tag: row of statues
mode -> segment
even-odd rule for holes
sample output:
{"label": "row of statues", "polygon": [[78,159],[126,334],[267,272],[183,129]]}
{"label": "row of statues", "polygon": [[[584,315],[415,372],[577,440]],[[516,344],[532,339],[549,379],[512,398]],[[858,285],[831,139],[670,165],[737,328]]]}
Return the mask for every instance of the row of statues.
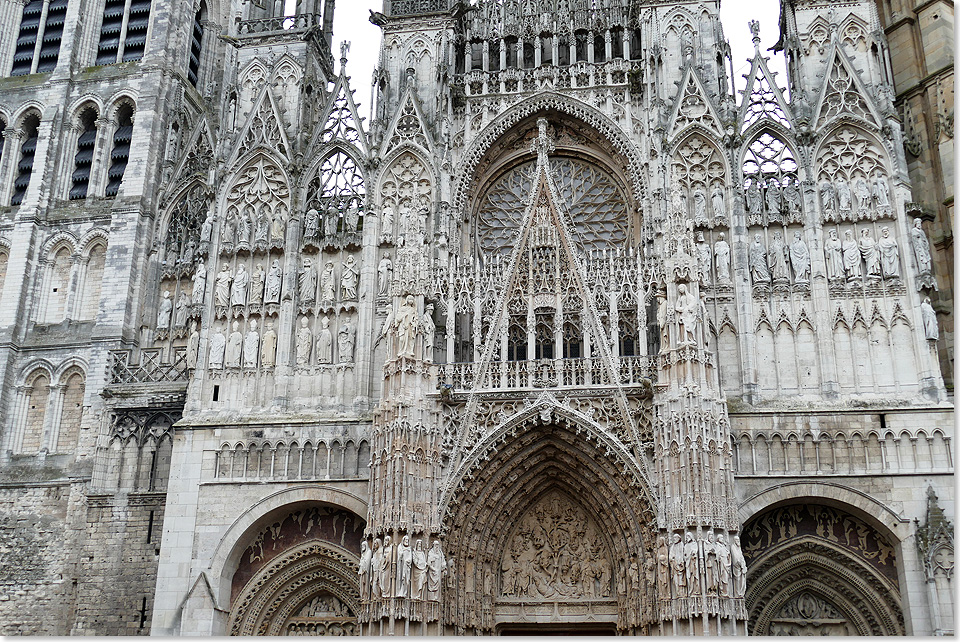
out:
{"label": "row of statues", "polygon": [[315,208],[308,209],[304,215],[303,238],[303,245],[312,245],[316,247],[320,238],[329,240],[336,236],[339,230],[344,233],[357,232],[360,218],[360,210],[355,206],[343,208],[342,214],[335,206],[329,206],[323,215]]}
{"label": "row of statues", "polygon": [[842,176],[838,175],[831,180],[824,178],[819,185],[819,190],[824,222],[841,221],[872,220],[891,216],[892,211],[889,186],[886,178],[881,172],[876,172],[872,179],[862,175],[849,182]]}
{"label": "row of statues", "polygon": [[[208,365],[210,370],[239,369],[273,368],[276,364],[278,337],[272,321],[267,321],[262,337],[258,330],[258,324],[255,319],[249,321],[246,334],[240,332],[240,321],[234,321],[229,336],[225,334],[222,328],[218,328],[212,336],[210,342]],[[199,344],[199,335],[195,328],[188,341],[187,364],[188,368],[196,367],[195,351]]]}
{"label": "row of statues", "polygon": [[236,207],[229,208],[224,219],[221,236],[221,248],[225,253],[243,249],[265,250],[269,247],[278,248],[283,247],[287,224],[286,207],[281,202],[273,212],[268,212],[268,208],[262,205],[256,208],[249,203],[242,211]]}
{"label": "row of statues", "polygon": [[385,535],[382,540],[378,538],[374,539],[371,548],[366,541],[362,542],[359,569],[362,599],[403,598],[418,600],[438,600],[440,596],[441,582],[444,575],[451,570],[452,562],[448,565],[439,541],[435,538],[427,551],[421,538],[411,546],[410,535],[404,535],[399,544],[393,546],[391,535]]}
{"label": "row of statues", "polygon": [[714,283],[712,270],[715,266],[716,285],[731,285],[730,270],[730,247],[726,240],[723,232],[719,233],[718,239],[711,248],[704,238],[703,232],[699,230],[695,249],[701,273],[705,284],[709,285]]}
{"label": "row of statues", "polygon": [[[317,332],[315,342],[313,332],[310,328],[308,318],[304,315],[300,320],[300,326],[296,335],[296,364],[301,367],[312,365],[314,356],[317,364],[324,365],[334,363],[333,349],[334,345],[333,333],[330,327],[330,320],[328,316],[323,316],[320,320],[320,328]],[[337,363],[353,363],[355,350],[356,334],[354,327],[347,318],[340,323],[337,333]]]}
{"label": "row of statues", "polygon": [[319,281],[319,299],[321,303],[332,304],[335,300],[348,301],[354,301],[358,300],[359,268],[354,255],[348,255],[342,264],[338,283],[336,275],[334,262],[330,260],[326,261],[322,271],[318,274],[312,258],[308,256],[303,257],[297,277],[297,282],[300,306],[310,306],[318,300],[317,285]]}
{"label": "row of statues", "polygon": [[755,176],[750,178],[750,182],[745,189],[745,196],[747,212],[751,217],[751,224],[757,223],[756,217],[764,213],[771,215],[768,220],[772,222],[779,219],[777,215],[783,212],[788,213],[788,222],[799,222],[799,216],[802,210],[802,200],[796,178],[768,178],[761,191],[760,179]]}
{"label": "row of statues", "polygon": [[229,264],[224,263],[215,278],[214,291],[214,302],[219,316],[224,316],[220,313],[232,307],[236,310],[242,309],[248,305],[255,306],[266,304],[279,304],[282,286],[282,268],[279,259],[274,259],[269,268],[265,271],[263,263],[258,263],[252,273],[248,272],[244,263],[240,263],[235,272],[231,272]]}
{"label": "row of statues", "polygon": [[860,238],[855,240],[853,230],[844,230],[842,242],[838,236],[837,230],[830,230],[824,244],[824,248],[828,280],[832,282],[860,282],[865,278],[872,281],[887,280],[899,280],[901,276],[899,247],[888,226],[883,226],[881,230],[880,238],[876,240],[871,237],[869,228],[860,229]]}
{"label": "row of statues", "polygon": [[669,548],[665,535],[659,537],[656,555],[657,571],[657,593],[660,600],[705,596],[743,598],[746,590],[747,564],[741,548],[739,536],[734,536],[732,543],[728,545],[726,536],[722,533],[715,537],[713,531],[708,531],[705,537],[695,538],[694,533],[688,532],[681,538],[681,533],[672,533]]}
{"label": "row of statues", "polygon": [[414,359],[417,355],[417,338],[422,337],[421,352],[422,358],[429,361],[433,359],[433,355],[436,327],[433,318],[433,304],[427,304],[423,315],[418,315],[413,295],[407,295],[397,311],[391,311],[383,323],[374,345],[375,349],[383,339],[388,338],[388,359],[392,357]]}
{"label": "row of statues", "polygon": [[800,231],[795,231],[793,240],[787,245],[780,230],[775,230],[769,248],[764,246],[761,233],[756,233],[749,247],[749,267],[754,285],[768,285],[772,283],[790,283],[792,271],[793,282],[799,285],[809,284],[811,264],[810,253]]}

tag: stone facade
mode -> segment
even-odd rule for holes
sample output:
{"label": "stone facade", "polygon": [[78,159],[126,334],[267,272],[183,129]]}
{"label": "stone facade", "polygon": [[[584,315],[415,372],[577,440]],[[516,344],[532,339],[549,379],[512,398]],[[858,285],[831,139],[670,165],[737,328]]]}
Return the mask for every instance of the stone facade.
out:
{"label": "stone facade", "polygon": [[[333,46],[333,1],[303,0],[289,16],[264,3],[0,0],[0,99],[0,586],[0,632],[5,634],[198,635],[483,634],[546,631],[635,634],[953,634],[953,405],[943,378],[952,362],[950,118],[937,120],[938,151],[913,152],[917,126],[931,137],[928,106],[906,115],[914,101],[952,100],[952,73],[936,49],[952,38],[942,3],[925,3],[915,24],[871,3],[784,0],[780,43],[789,63],[783,88],[756,46],[744,92],[734,92],[716,1],[606,3],[390,0],[369,18],[384,31],[367,124],[347,73],[350,43]],[[932,82],[906,69],[908,30],[919,29]]]}

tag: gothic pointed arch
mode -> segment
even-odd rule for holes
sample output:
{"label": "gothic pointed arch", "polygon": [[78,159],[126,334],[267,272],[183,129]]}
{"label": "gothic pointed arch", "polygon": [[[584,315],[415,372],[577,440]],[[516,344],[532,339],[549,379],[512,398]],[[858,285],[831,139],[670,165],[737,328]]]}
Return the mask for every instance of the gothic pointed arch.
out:
{"label": "gothic pointed arch", "polygon": [[236,139],[236,143],[233,150],[228,159],[228,166],[233,165],[239,159],[258,150],[267,150],[281,157],[284,165],[290,161],[292,152],[280,112],[270,88],[266,85],[261,88],[258,98],[254,102],[247,120]]}
{"label": "gothic pointed arch", "polygon": [[359,148],[361,152],[361,157],[366,157],[369,151],[366,133],[363,128],[363,119],[359,114],[354,97],[354,91],[350,86],[348,77],[342,72],[336,79],[328,101],[323,110],[320,120],[321,125],[318,129],[311,144],[311,150],[319,150],[328,145],[339,143],[345,144]]}
{"label": "gothic pointed arch", "polygon": [[745,88],[742,93],[743,97],[739,113],[740,130],[741,135],[755,123],[762,120],[769,120],[777,123],[786,130],[791,128],[791,111],[783,95],[782,91],[775,82],[775,76],[770,71],[765,58],[758,51],[752,61]]}
{"label": "gothic pointed arch", "polygon": [[383,154],[388,154],[403,143],[411,144],[432,155],[434,148],[432,138],[425,124],[422,109],[411,87],[408,87],[400,101],[401,106],[395,114],[384,138]]}
{"label": "gothic pointed arch", "polygon": [[[681,211],[689,212],[696,225],[709,227],[730,225],[730,218],[724,207],[716,208],[714,194],[718,192],[722,195],[729,182],[730,173],[727,160],[720,147],[715,136],[698,124],[686,128],[684,134],[676,138],[667,151],[670,162],[670,182],[675,191],[673,198],[678,199],[678,205]],[[713,216],[706,216],[709,202]]]}
{"label": "gothic pointed arch", "polygon": [[694,125],[702,127],[716,136],[720,135],[723,130],[716,108],[708,94],[702,80],[692,64],[687,64],[680,83],[678,92],[667,120],[668,125],[667,129],[669,138],[680,137],[685,129]]}
{"label": "gothic pointed arch", "polygon": [[181,157],[176,163],[167,188],[167,194],[173,194],[181,188],[185,182],[195,179],[201,180],[205,182],[213,159],[214,139],[205,116],[202,116],[192,130],[183,148],[185,150]]}
{"label": "gothic pointed arch", "polygon": [[[291,183],[282,158],[277,153],[262,149],[258,149],[237,161],[224,183],[225,188],[221,194],[220,206],[223,212],[223,225],[235,231],[221,237],[221,252],[229,253],[245,247],[265,251],[268,246],[275,249],[282,248],[291,211]],[[259,230],[263,230],[264,236],[260,237]]]}
{"label": "gothic pointed arch", "polygon": [[792,135],[777,122],[765,118],[756,122],[747,133],[749,137],[741,149],[739,166],[749,225],[768,225],[772,223],[803,223],[803,201],[801,187],[801,169]]}
{"label": "gothic pointed arch", "polygon": [[827,58],[829,63],[824,73],[824,82],[819,93],[820,99],[814,112],[816,116],[815,121],[818,128],[826,127],[834,120],[842,120],[857,121],[877,129],[883,120],[874,104],[869,98],[864,84],[852,63],[838,44],[834,44]]}

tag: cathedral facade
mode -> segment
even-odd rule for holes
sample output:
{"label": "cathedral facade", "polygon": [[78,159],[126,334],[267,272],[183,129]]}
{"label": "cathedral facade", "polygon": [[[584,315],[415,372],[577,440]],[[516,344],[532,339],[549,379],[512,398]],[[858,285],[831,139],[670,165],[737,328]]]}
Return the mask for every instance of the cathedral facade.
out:
{"label": "cathedral facade", "polygon": [[[787,79],[771,73],[753,21],[754,55],[739,91],[716,0],[475,0],[388,0],[369,17],[384,33],[366,122],[347,71],[350,43],[333,41],[334,0],[265,1],[0,0],[0,238],[0,633],[61,635],[484,635],[546,632],[672,635],[953,635],[954,410],[940,364],[952,364],[952,329],[943,230],[953,226],[926,209],[910,176],[943,175],[945,163],[923,165],[902,106],[915,99],[895,88],[898,56],[884,35],[900,29],[899,14],[870,1],[782,0],[779,49],[787,56]],[[945,39],[945,12],[923,14],[918,33]]]}

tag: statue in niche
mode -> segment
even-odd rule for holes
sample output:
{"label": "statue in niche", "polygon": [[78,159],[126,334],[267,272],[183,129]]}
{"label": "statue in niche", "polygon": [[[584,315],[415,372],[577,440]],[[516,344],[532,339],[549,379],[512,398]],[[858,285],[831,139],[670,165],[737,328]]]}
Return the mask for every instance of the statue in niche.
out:
{"label": "statue in niche", "polygon": [[193,241],[189,241],[184,247],[182,254],[179,260],[182,265],[187,269],[193,263],[195,254],[195,244]]}
{"label": "statue in niche", "polygon": [[432,361],[433,357],[436,326],[433,320],[434,307],[433,304],[426,304],[424,313],[421,322],[421,327],[423,334],[423,358],[428,361]]}
{"label": "statue in niche", "polygon": [[706,195],[699,185],[693,192],[694,210],[694,218],[695,224],[699,225],[706,224],[707,220],[706,215]]}
{"label": "statue in niche", "polygon": [[159,305],[156,326],[157,330],[168,330],[170,327],[173,309],[173,303],[169,290],[165,290]]}
{"label": "statue in niche", "polygon": [[382,592],[380,585],[380,571],[383,561],[383,555],[380,538],[375,538],[372,543],[372,547],[370,571],[370,590],[371,598],[382,597]]}
{"label": "statue in niche", "polygon": [[226,214],[221,241],[224,245],[232,246],[236,243],[237,237],[237,215],[236,210],[232,209]]}
{"label": "statue in niche", "polygon": [[777,214],[780,210],[780,188],[777,182],[770,180],[766,188],[766,203],[767,211],[772,214]]}
{"label": "statue in niche", "polygon": [[297,365],[302,366],[309,364],[310,354],[313,341],[312,333],[308,326],[308,320],[305,316],[300,318],[300,328],[297,333],[296,338],[296,361]]}
{"label": "statue in niche", "polygon": [[716,218],[721,218],[725,215],[724,196],[724,191],[720,184],[716,184],[713,189],[711,194],[711,198],[714,216]]}
{"label": "statue in niche", "polygon": [[200,335],[195,321],[190,321],[190,332],[187,344],[187,349],[185,358],[188,370],[193,370],[196,368],[199,354],[199,347]]}
{"label": "statue in niche", "polygon": [[844,240],[842,246],[844,268],[846,272],[848,282],[862,279],[860,250],[857,242],[853,237],[853,233],[851,229],[844,232]]}
{"label": "statue in niche", "polygon": [[325,239],[331,239],[336,235],[339,223],[339,214],[336,208],[331,206],[326,209],[326,215],[324,221],[324,233]]}
{"label": "statue in niche", "polygon": [[409,543],[409,535],[404,535],[400,543],[397,547],[397,568],[395,589],[394,593],[396,597],[404,598],[408,597],[412,562],[412,550]]}
{"label": "statue in niche", "polygon": [[688,293],[685,284],[681,283],[677,287],[678,296],[675,305],[675,309],[678,326],[678,345],[696,345],[696,329],[697,325],[699,308],[697,299],[693,295]]}
{"label": "statue in niche", "polygon": [[659,599],[670,599],[671,595],[670,586],[670,569],[668,549],[665,536],[661,535],[658,537],[657,556],[657,595]]}
{"label": "statue in niche", "polygon": [[276,247],[282,247],[285,238],[286,228],[286,211],[285,207],[281,205],[277,209],[271,222],[271,244]]}
{"label": "statue in niche", "polygon": [[348,255],[343,264],[341,276],[341,298],[345,301],[357,300],[357,291],[359,275],[355,259],[353,255]]}
{"label": "statue in niche", "polygon": [[931,304],[930,297],[925,297],[920,306],[921,316],[924,328],[925,338],[930,341],[936,341],[939,337],[938,321],[936,315],[936,313]]}
{"label": "statue in niche", "polygon": [[440,545],[439,540],[435,539],[432,544],[427,556],[427,590],[426,599],[431,600],[438,600],[439,598],[442,577],[447,567],[446,560]]}
{"label": "statue in niche", "polygon": [[832,282],[844,280],[844,270],[842,244],[835,229],[831,229],[824,243],[824,247],[828,279]]}
{"label": "statue in niche", "polygon": [[338,333],[338,341],[339,363],[353,363],[354,359],[354,355],[355,333],[349,321],[345,321],[340,327]]}
{"label": "statue in niche", "polygon": [[877,213],[882,216],[891,214],[891,206],[889,198],[889,187],[886,178],[878,171],[875,175],[871,192],[876,201]]}
{"label": "statue in niche", "polygon": [[394,216],[394,210],[392,206],[388,204],[383,209],[381,215],[381,228],[380,242],[384,242],[391,243],[393,240]]}
{"label": "statue in niche", "polygon": [[261,355],[260,359],[261,365],[265,368],[271,368],[275,366],[276,362],[276,355],[278,340],[278,336],[274,329],[273,321],[266,321],[266,329],[263,335],[261,345]]}
{"label": "statue in niche", "polygon": [[314,207],[307,210],[304,219],[304,239],[313,239],[317,238],[319,228],[320,218],[319,212]]}
{"label": "statue in niche", "polygon": [[795,218],[795,215],[801,211],[801,196],[796,184],[795,180],[786,180],[783,189],[783,197],[787,207],[787,211],[791,214],[791,218]]}
{"label": "statue in niche", "polygon": [[741,549],[740,536],[734,536],[733,541],[730,547],[731,557],[731,569],[733,580],[733,598],[741,598],[745,597],[746,585],[747,565]]}
{"label": "statue in niche", "polygon": [[820,191],[822,207],[826,215],[825,217],[828,221],[833,219],[837,210],[837,202],[836,191],[830,180],[824,179],[820,185]]}
{"label": "statue in niche", "polygon": [[385,598],[393,597],[393,589],[392,584],[391,569],[393,558],[393,551],[394,547],[391,542],[391,536],[385,535],[383,540],[381,564],[378,570],[379,574],[379,580],[382,596]]}
{"label": "statue in niche", "polygon": [[423,540],[418,538],[412,553],[411,580],[410,598],[421,600],[424,596],[424,590],[427,578],[427,555],[423,548]]}
{"label": "statue in niche", "polygon": [[861,255],[866,265],[866,275],[868,279],[877,280],[881,278],[880,255],[876,242],[870,235],[869,229],[865,228],[860,231],[860,237],[858,243]]}
{"label": "statue in niche", "polygon": [[233,277],[229,270],[229,265],[224,263],[221,270],[217,275],[215,281],[215,304],[219,307],[227,307],[230,303],[230,291]]}
{"label": "statue in niche", "polygon": [[746,199],[748,212],[752,214],[758,214],[762,213],[763,207],[763,199],[759,187],[757,178],[753,178],[746,190]]}
{"label": "statue in niche", "polygon": [[685,578],[689,596],[701,595],[700,583],[699,548],[693,534],[689,532],[685,534],[684,555],[684,561],[686,577]]}
{"label": "statue in niche", "polygon": [[378,265],[378,295],[385,296],[388,294],[393,272],[392,262],[387,253],[384,253]]}
{"label": "statue in niche", "polygon": [[794,235],[794,239],[791,243],[789,249],[790,260],[793,268],[795,282],[799,284],[804,284],[809,282],[810,278],[810,253],[803,239],[800,231],[795,231]]}
{"label": "statue in niche", "polygon": [[321,328],[317,334],[316,347],[317,360],[319,364],[328,364],[332,363],[332,333],[329,327],[329,317],[325,316],[321,320]]}
{"label": "statue in niche", "polygon": [[701,541],[703,555],[704,577],[704,594],[714,596],[718,594],[718,586],[719,570],[716,545],[713,531],[707,531],[706,538]]}
{"label": "statue in niche", "polygon": [[343,214],[344,226],[344,233],[352,233],[357,231],[359,220],[359,209],[355,206],[351,206],[346,209]]}
{"label": "statue in niche", "polygon": [[327,261],[320,278],[321,301],[329,303],[335,301],[334,268],[334,263],[331,261]]}
{"label": "statue in niche", "polygon": [[711,271],[712,253],[709,245],[705,240],[703,231],[698,231],[696,247],[696,253],[700,270],[703,277],[703,281],[706,285],[711,283]]}
{"label": "statue in niche", "polygon": [[369,579],[372,560],[372,552],[366,540],[361,542],[361,551],[358,572],[361,589],[360,595],[361,599],[367,599],[369,596]]}
{"label": "statue in niche", "polygon": [[255,222],[254,243],[257,248],[265,248],[268,243],[270,235],[270,222],[266,215],[263,207],[255,215]]}
{"label": "statue in niche", "polygon": [[243,307],[246,303],[247,293],[247,288],[249,281],[249,273],[247,272],[243,263],[241,263],[238,268],[233,280],[233,284],[231,290],[231,305]]}
{"label": "statue in niche", "polygon": [[212,231],[214,218],[212,212],[208,212],[207,216],[201,226],[199,238],[201,246],[201,253],[205,253],[206,249],[209,245],[212,239]]}
{"label": "statue in niche", "polygon": [[256,368],[257,364],[260,344],[260,337],[257,331],[257,320],[250,320],[249,325],[249,330],[244,338],[243,349],[243,364],[244,368]]}
{"label": "statue in niche", "polygon": [[317,278],[316,271],[309,257],[304,257],[302,261],[302,265],[298,275],[298,293],[301,304],[310,304],[315,301],[316,293],[316,280]]}
{"label": "statue in niche", "polygon": [[183,291],[181,291],[176,304],[174,318],[174,327],[178,329],[186,328],[190,303],[188,295]]}
{"label": "statue in niche", "polygon": [[932,272],[932,260],[930,250],[929,242],[922,227],[922,220],[919,218],[913,218],[913,226],[910,232],[912,241],[914,254],[918,268],[918,272],[920,276],[929,276]]}
{"label": "statue in niche", "polygon": [[723,597],[731,597],[730,589],[731,571],[731,554],[726,542],[725,536],[722,532],[717,538],[716,547],[718,575],[717,574],[719,595]]}
{"label": "statue in niche", "polygon": [[679,598],[687,597],[684,555],[684,548],[680,534],[674,533],[671,537],[670,560],[672,571],[672,580],[674,591],[674,597]]}
{"label": "statue in niche", "polygon": [[722,231],[718,236],[718,240],[714,245],[714,252],[717,277],[717,282],[721,284],[726,284],[730,283],[729,259],[730,255],[730,248],[725,239],[725,235]]}
{"label": "statue in niche", "polygon": [[881,236],[877,243],[878,250],[880,257],[882,275],[884,279],[900,279],[899,250],[897,242],[890,233],[890,228],[884,225],[881,230]]}
{"label": "statue in niche", "polygon": [[239,368],[241,362],[243,337],[239,329],[239,321],[233,321],[232,331],[227,341],[225,361],[225,366],[229,368]]}
{"label": "statue in niche", "polygon": [[838,176],[836,180],[836,190],[840,215],[843,220],[849,220],[852,204],[852,196],[850,186],[842,176]]}
{"label": "statue in niche", "polygon": [[264,292],[264,302],[268,304],[279,304],[282,280],[282,270],[278,259],[274,259],[265,279]]}
{"label": "statue in niche", "polygon": [[197,265],[193,278],[192,301],[197,304],[202,303],[205,295],[205,289],[207,277],[206,267],[202,257]]}
{"label": "statue in niche", "polygon": [[394,323],[396,329],[397,343],[397,356],[401,358],[414,358],[415,354],[415,349],[417,325],[417,319],[416,308],[413,295],[408,295],[405,299],[399,310]]}
{"label": "statue in niche", "polygon": [[765,284],[770,284],[771,277],[767,262],[767,253],[762,241],[761,233],[755,233],[754,242],[750,245],[749,252],[749,258],[751,273],[754,285]]}
{"label": "statue in niche", "polygon": [[221,329],[218,328],[216,332],[211,339],[210,346],[209,365],[210,369],[222,369],[224,366],[226,338]]}
{"label": "statue in niche", "polygon": [[258,305],[263,303],[263,299],[265,280],[265,272],[262,263],[258,263],[250,279],[250,284],[249,303],[252,305]]}
{"label": "statue in niche", "polygon": [[768,253],[768,263],[773,280],[783,282],[789,280],[789,272],[787,264],[787,250],[783,239],[782,234],[779,230],[773,232],[773,238]]}
{"label": "statue in niche", "polygon": [[252,231],[253,221],[250,215],[253,214],[252,209],[249,205],[244,212],[239,212],[237,223],[237,246],[249,246],[252,235]]}
{"label": "statue in niche", "polygon": [[872,198],[871,191],[866,181],[863,177],[858,177],[854,185],[854,190],[858,205],[858,213],[862,215],[869,215]]}

